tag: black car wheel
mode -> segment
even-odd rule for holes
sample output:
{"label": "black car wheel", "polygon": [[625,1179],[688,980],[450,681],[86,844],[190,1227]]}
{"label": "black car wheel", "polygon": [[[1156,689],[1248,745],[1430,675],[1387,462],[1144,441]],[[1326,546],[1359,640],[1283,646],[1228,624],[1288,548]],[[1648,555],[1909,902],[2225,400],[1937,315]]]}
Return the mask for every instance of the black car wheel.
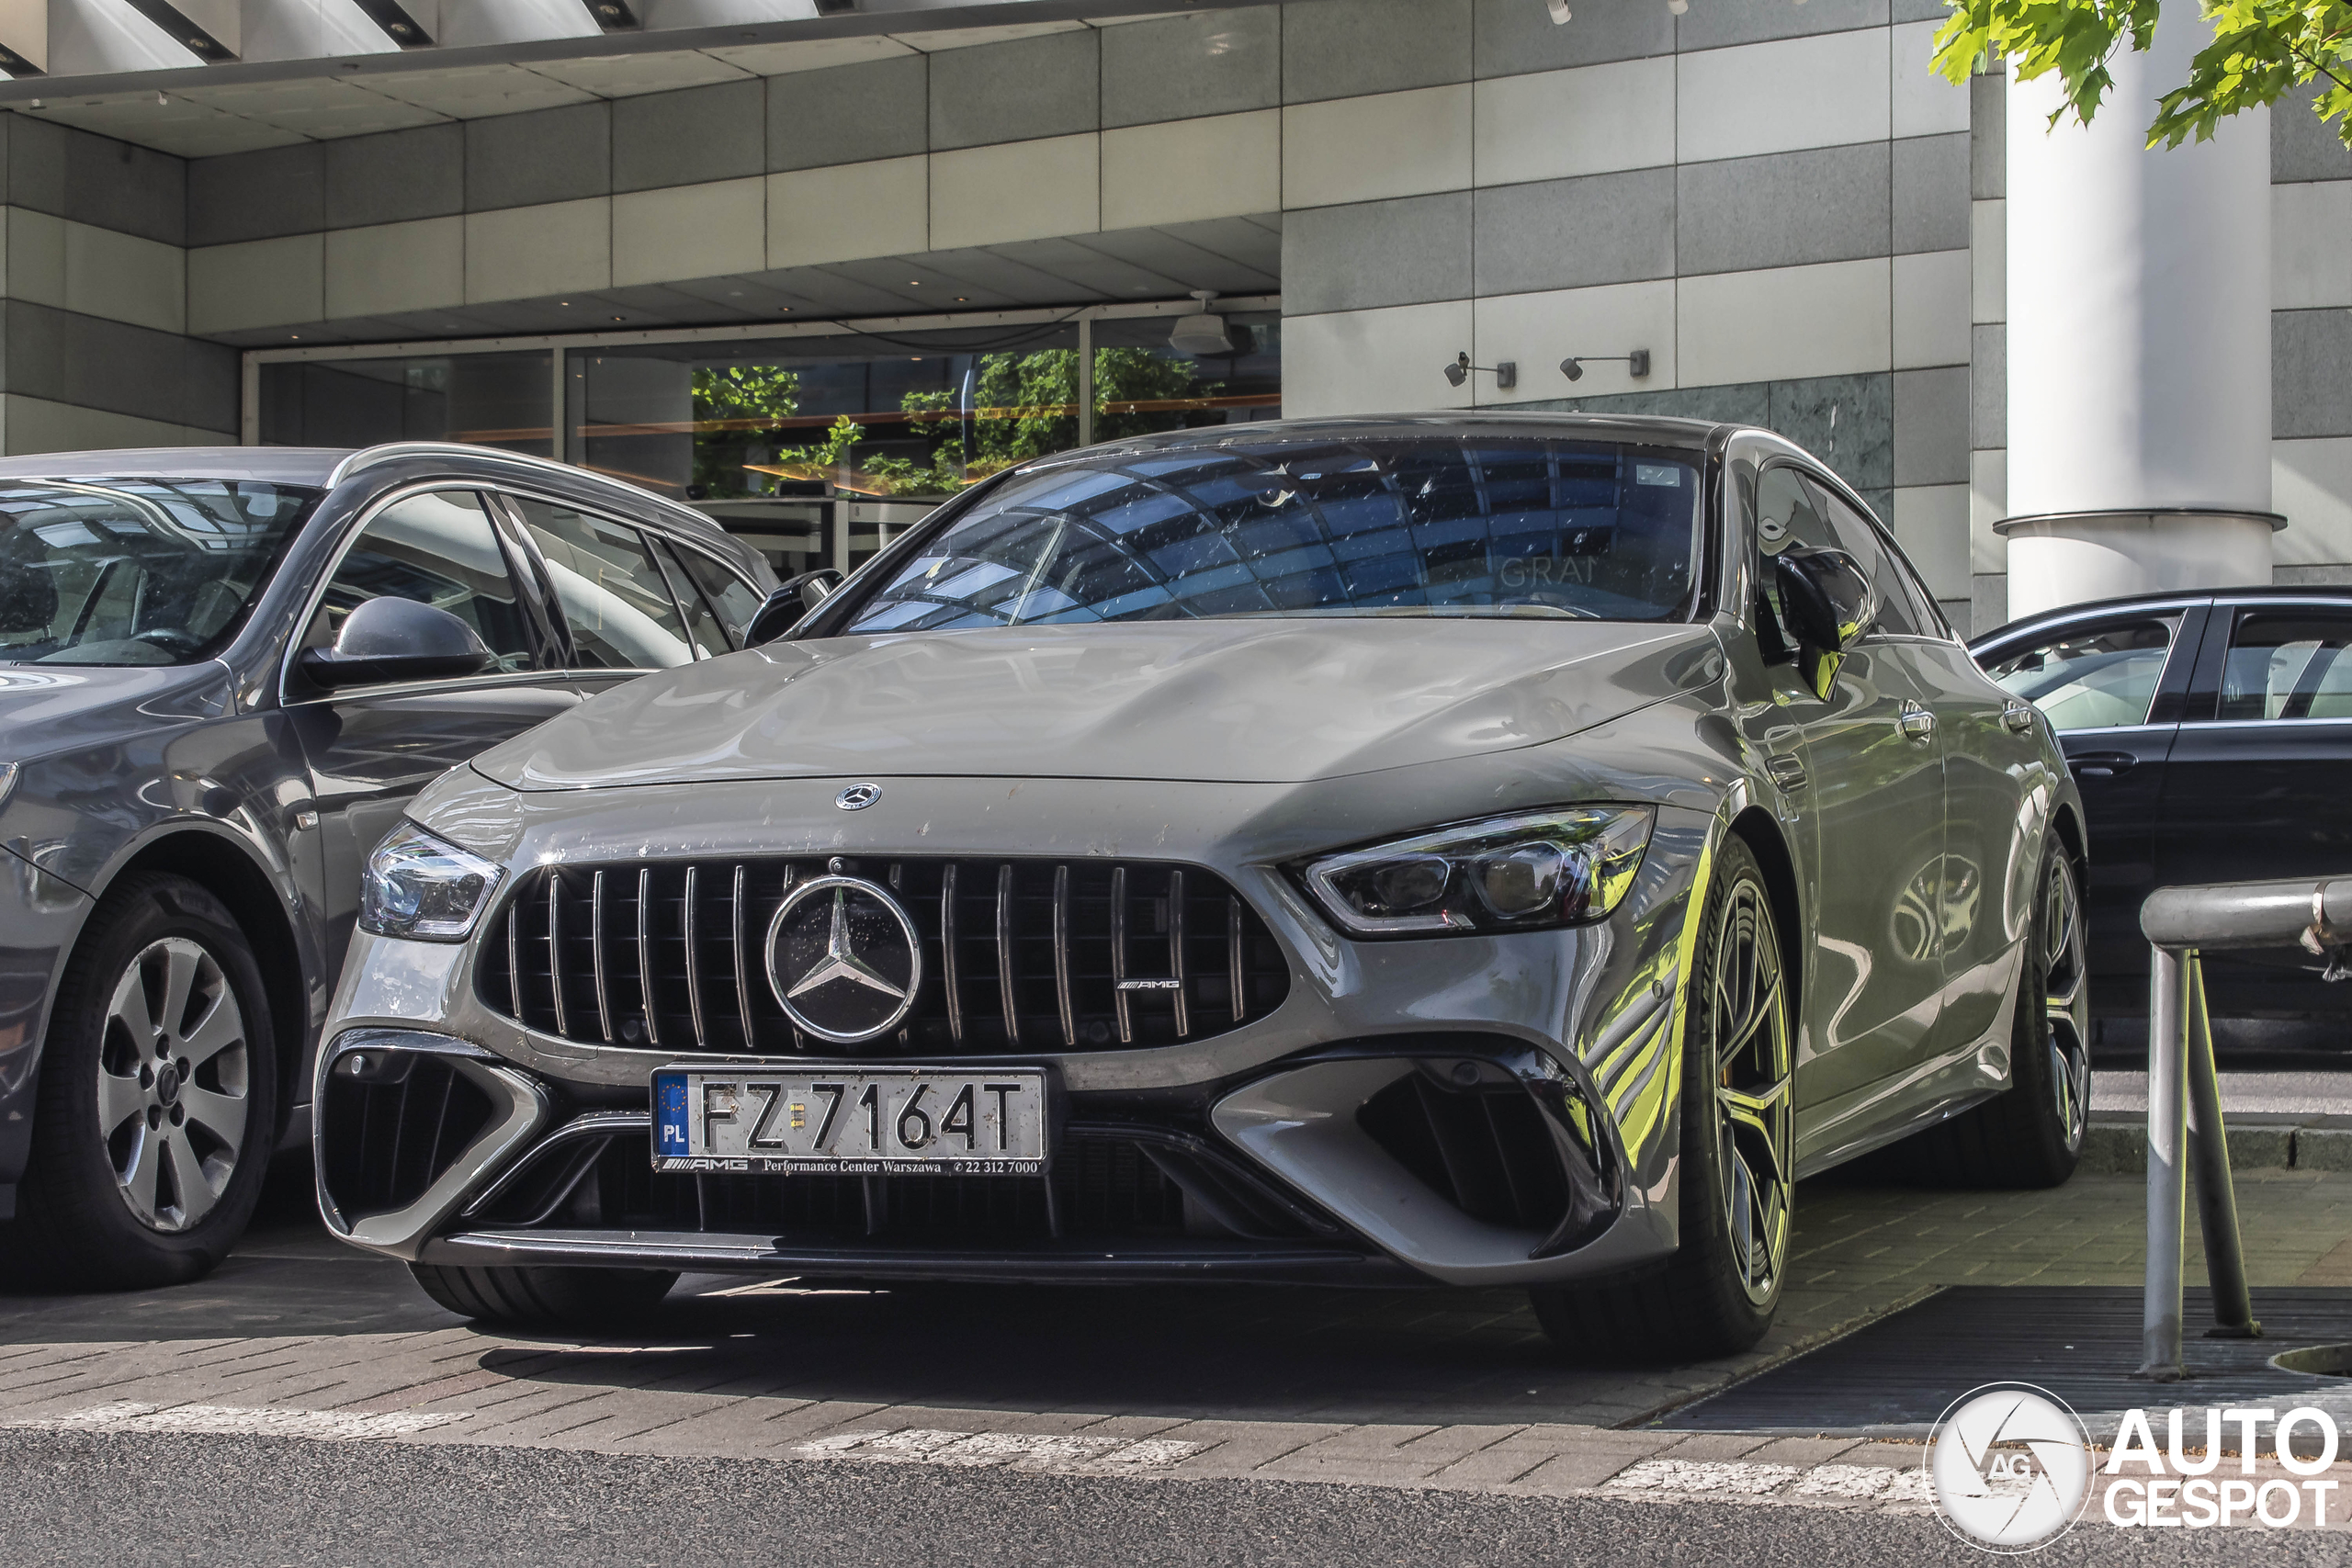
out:
{"label": "black car wheel", "polygon": [[1917,1136],[1903,1150],[1917,1171],[1939,1184],[1963,1188],[2040,1189],[2064,1184],[2076,1168],[2086,1134],[2090,1100],[2090,987],[2078,874],[2062,842],[2053,833],[2046,842],[2024,947],[2011,1043],[2011,1087],[1985,1102]]}
{"label": "black car wheel", "polygon": [[277,1062],[267,998],[244,934],[225,907],[199,885],[176,875],[139,874],[116,886],[94,910],[58,992],[41,1065],[30,1161],[18,1192],[17,1218],[0,1232],[0,1256],[16,1280],[41,1287],[132,1288],[178,1283],[218,1266],[251,1219],[276,1138]]}
{"label": "black car wheel", "polygon": [[1699,1359],[1733,1354],[1752,1347],[1770,1327],[1785,1277],[1791,1238],[1793,1179],[1792,1008],[1784,978],[1784,950],[1760,868],[1743,840],[1729,837],[1718,851],[1685,991],[1679,1248],[1664,1269],[1628,1280],[1532,1292],[1536,1315],[1558,1348],[1579,1359],[1641,1361]]}
{"label": "black car wheel", "polygon": [[665,1296],[679,1277],[675,1271],[571,1267],[456,1267],[416,1264],[410,1267],[417,1284],[438,1304],[465,1317],[517,1326],[595,1328],[624,1324],[645,1314]]}

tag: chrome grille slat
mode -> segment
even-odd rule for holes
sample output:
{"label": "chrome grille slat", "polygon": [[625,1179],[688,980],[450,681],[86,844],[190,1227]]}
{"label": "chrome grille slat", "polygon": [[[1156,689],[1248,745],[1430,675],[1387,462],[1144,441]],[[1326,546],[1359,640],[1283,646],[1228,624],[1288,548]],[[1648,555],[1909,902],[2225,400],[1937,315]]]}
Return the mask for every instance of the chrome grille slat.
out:
{"label": "chrome grille slat", "polygon": [[1130,996],[1124,987],[1129,977],[1127,970],[1128,912],[1125,866],[1114,868],[1111,887],[1111,943],[1114,1003],[1118,1038],[1122,1045],[1132,1043],[1133,1032]]}
{"label": "chrome grille slat", "polygon": [[1169,1046],[1252,1024],[1280,1004],[1291,981],[1288,961],[1272,931],[1237,888],[1204,869],[1140,860],[784,857],[541,866],[521,873],[480,947],[474,984],[483,1005],[529,1029],[582,1044],[608,1043],[673,1052],[785,1054],[811,1045],[775,998],[764,942],[789,892],[830,866],[888,887],[914,923],[928,966],[915,1006],[893,1032],[853,1051],[983,1055]]}
{"label": "chrome grille slat", "polygon": [[699,976],[700,952],[697,941],[696,905],[698,867],[690,865],[685,872],[684,897],[683,920],[687,988],[695,1047],[700,1050],[710,1049],[706,1025]]}
{"label": "chrome grille slat", "polygon": [[996,919],[997,966],[1003,1021],[1009,1041],[1017,1045],[1020,1038],[1014,972],[1014,947],[1013,902],[1015,892],[1014,866],[1006,863],[1000,867]]}
{"label": "chrome grille slat", "polygon": [[1180,1039],[1189,1037],[1190,1025],[1186,960],[1184,949],[1185,874],[1180,870],[1171,874],[1168,897],[1168,923],[1170,976],[1178,982],[1174,991],[1176,1033]]}
{"label": "chrome grille slat", "polygon": [[648,1043],[658,1046],[660,1043],[650,936],[651,908],[650,867],[639,871],[637,909],[637,940],[639,964],[639,976]]}

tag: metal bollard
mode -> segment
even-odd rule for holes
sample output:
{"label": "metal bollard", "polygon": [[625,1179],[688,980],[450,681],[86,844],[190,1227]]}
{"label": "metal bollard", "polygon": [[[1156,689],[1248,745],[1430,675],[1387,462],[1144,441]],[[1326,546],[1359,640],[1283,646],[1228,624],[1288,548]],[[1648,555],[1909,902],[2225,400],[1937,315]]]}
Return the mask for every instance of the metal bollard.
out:
{"label": "metal bollard", "polygon": [[2331,979],[2345,970],[2344,950],[2352,941],[2352,879],[2163,888],[2143,902],[2140,924],[2152,947],[2148,1092],[2147,1235],[2143,1362],[2134,1376],[2154,1381],[2178,1381],[2182,1376],[2182,1281],[2187,1186],[2193,1174],[2216,1322],[2211,1337],[2259,1337],[2245,1274],[2201,971],[2200,950],[2298,946],[2328,961]]}

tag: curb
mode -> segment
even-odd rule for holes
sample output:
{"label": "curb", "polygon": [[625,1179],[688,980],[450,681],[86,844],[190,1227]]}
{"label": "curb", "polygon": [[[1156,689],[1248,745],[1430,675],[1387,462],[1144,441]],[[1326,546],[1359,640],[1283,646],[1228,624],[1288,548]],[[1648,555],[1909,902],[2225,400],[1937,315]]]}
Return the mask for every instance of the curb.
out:
{"label": "curb", "polygon": [[[2248,1113],[2224,1115],[2231,1166],[2234,1169],[2352,1170],[2352,1116]],[[2144,1174],[2147,1134],[2144,1112],[2093,1111],[2078,1169],[2106,1174]]]}

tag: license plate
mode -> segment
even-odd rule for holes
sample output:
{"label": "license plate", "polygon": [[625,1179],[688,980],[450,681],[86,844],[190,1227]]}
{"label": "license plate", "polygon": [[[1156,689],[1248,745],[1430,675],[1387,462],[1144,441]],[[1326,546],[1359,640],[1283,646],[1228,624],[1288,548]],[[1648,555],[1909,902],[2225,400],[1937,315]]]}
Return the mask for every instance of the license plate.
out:
{"label": "license plate", "polygon": [[1046,1151],[1046,1077],[1034,1069],[978,1073],[906,1067],[786,1071],[697,1067],[668,1067],[653,1075],[654,1168],[663,1171],[726,1170],[769,1174],[922,1172],[958,1175],[1025,1175],[1042,1172]]}

